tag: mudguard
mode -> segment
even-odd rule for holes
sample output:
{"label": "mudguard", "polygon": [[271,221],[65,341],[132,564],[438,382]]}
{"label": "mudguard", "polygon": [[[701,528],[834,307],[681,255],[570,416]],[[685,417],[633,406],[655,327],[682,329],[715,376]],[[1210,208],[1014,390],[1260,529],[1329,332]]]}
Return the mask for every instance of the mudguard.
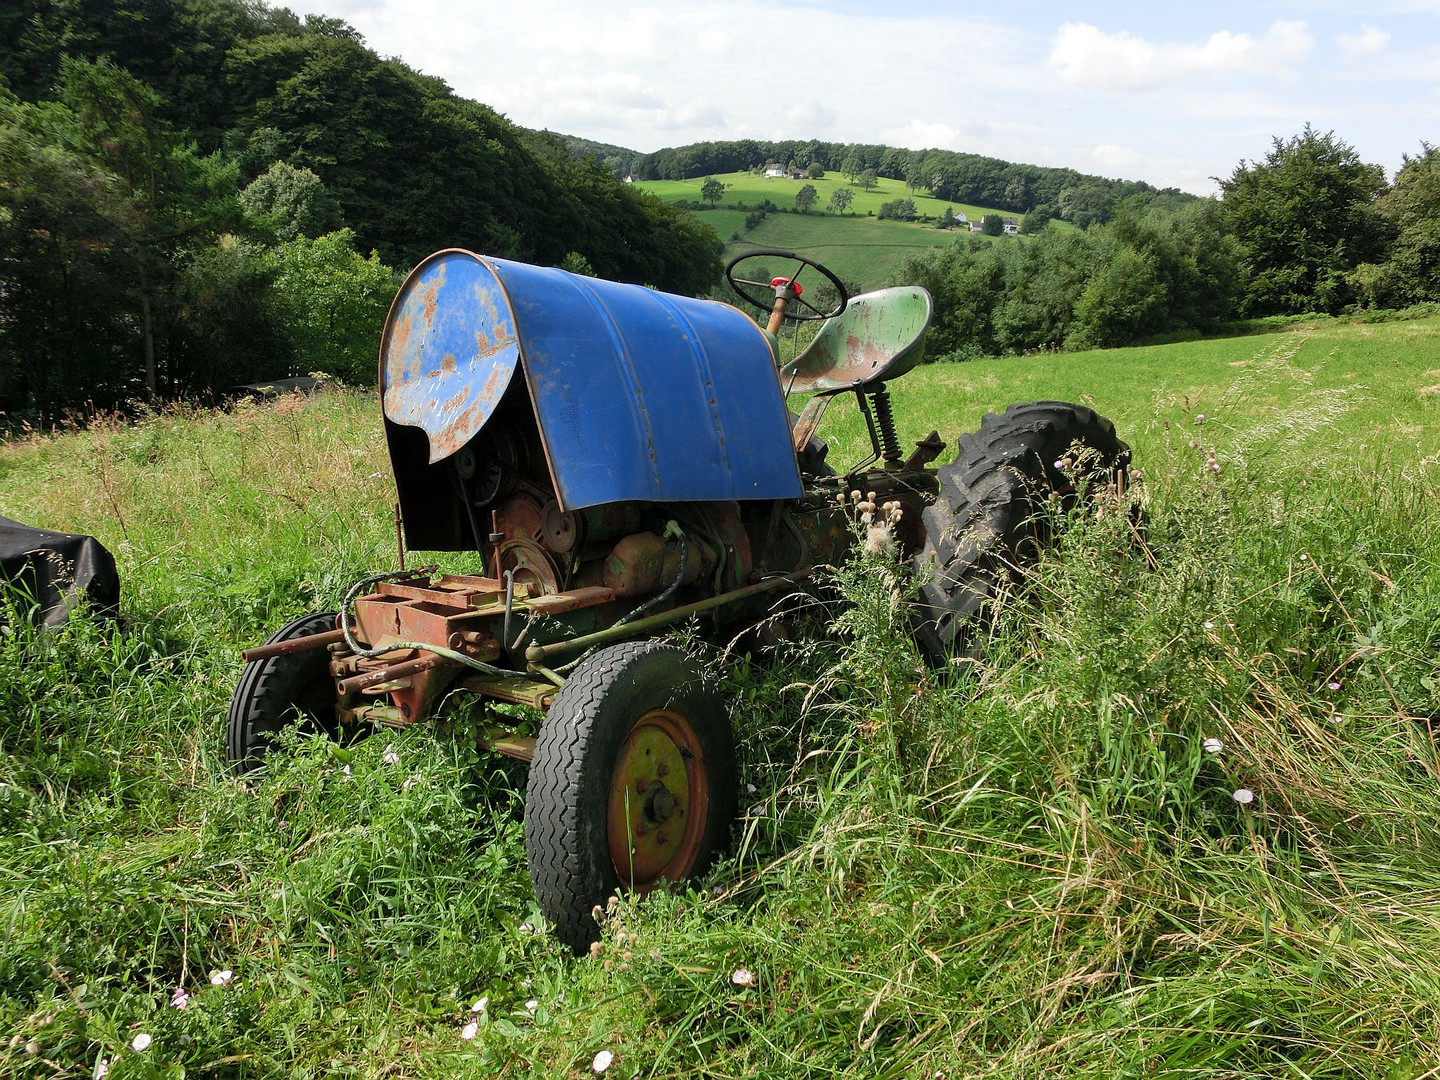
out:
{"label": "mudguard", "polygon": [[392,306],[382,340],[379,377],[394,457],[392,424],[424,430],[431,466],[466,446],[490,421],[519,369],[526,384],[559,502],[567,510],[620,501],[712,501],[798,498],[802,490],[782,394],[764,332],[745,314],[729,306],[451,249],[429,256],[410,274]]}

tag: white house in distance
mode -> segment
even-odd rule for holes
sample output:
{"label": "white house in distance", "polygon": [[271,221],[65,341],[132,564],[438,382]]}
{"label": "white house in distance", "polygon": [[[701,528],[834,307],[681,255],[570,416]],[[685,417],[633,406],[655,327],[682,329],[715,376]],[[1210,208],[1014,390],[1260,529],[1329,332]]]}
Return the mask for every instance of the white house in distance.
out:
{"label": "white house in distance", "polygon": [[765,166],[764,175],[765,178],[784,178],[786,175],[786,169],[784,165],[776,163],[769,163]]}

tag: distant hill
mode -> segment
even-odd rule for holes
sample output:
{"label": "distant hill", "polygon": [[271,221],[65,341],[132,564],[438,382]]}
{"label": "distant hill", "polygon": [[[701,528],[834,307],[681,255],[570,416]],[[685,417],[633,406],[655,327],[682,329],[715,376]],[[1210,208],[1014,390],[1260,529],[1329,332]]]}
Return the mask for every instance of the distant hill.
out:
{"label": "distant hill", "polygon": [[645,153],[565,135],[558,136],[573,152],[603,165],[616,176],[647,180],[684,180],[735,172],[763,172],[768,164],[802,172],[813,167],[853,180],[872,170],[876,177],[898,181],[943,201],[987,207],[1018,214],[1049,210],[1049,216],[1083,227],[1107,220],[1116,204],[1123,202],[1133,209],[1142,211],[1156,205],[1172,209],[1197,200],[1197,196],[1172,188],[1159,189],[1142,181],[1107,178],[1070,169],[1015,163],[981,155],[937,149],[911,150],[878,144],[841,143],[812,140],[703,142]]}

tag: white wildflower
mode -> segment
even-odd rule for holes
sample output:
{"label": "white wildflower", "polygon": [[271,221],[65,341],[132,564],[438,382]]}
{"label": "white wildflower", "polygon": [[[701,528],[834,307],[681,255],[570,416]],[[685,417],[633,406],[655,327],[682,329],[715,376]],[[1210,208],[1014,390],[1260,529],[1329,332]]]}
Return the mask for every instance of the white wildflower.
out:
{"label": "white wildflower", "polygon": [[527,1012],[532,1015],[536,1012],[539,1003],[537,999],[531,998],[525,1002],[524,1006]]}
{"label": "white wildflower", "polygon": [[468,1041],[474,1039],[478,1032],[478,1023],[472,1020],[463,1027],[460,1034],[461,1039]]}
{"label": "white wildflower", "polygon": [[735,969],[731,976],[731,981],[733,985],[740,987],[749,987],[754,985],[756,980],[755,974],[746,968]]}
{"label": "white wildflower", "polygon": [[174,1008],[183,1010],[189,1005],[189,995],[182,987],[177,987],[173,993],[170,1002],[170,1006]]}
{"label": "white wildflower", "polygon": [[229,969],[224,969],[212,972],[209,977],[210,984],[214,986],[226,986],[233,980],[233,971]]}
{"label": "white wildflower", "polygon": [[394,749],[393,744],[387,744],[382,759],[383,763],[387,765],[394,765],[399,763],[400,757],[398,753]]}
{"label": "white wildflower", "polygon": [[473,1003],[470,1011],[476,1014],[480,1014],[485,1012],[488,1006],[488,995],[480,998]]}
{"label": "white wildflower", "polygon": [[1252,791],[1246,788],[1242,788],[1237,790],[1233,793],[1233,797],[1236,802],[1242,805],[1248,805],[1252,803],[1255,797]]}
{"label": "white wildflower", "polygon": [[131,1049],[138,1053],[143,1052],[150,1046],[153,1040],[151,1035],[141,1032],[134,1037],[130,1043]]}
{"label": "white wildflower", "polygon": [[613,1053],[607,1050],[602,1050],[594,1055],[592,1062],[592,1071],[597,1074],[604,1073],[610,1066],[614,1059]]}
{"label": "white wildflower", "polygon": [[1203,745],[1205,752],[1212,754],[1218,754],[1222,752],[1224,748],[1224,742],[1219,738],[1215,737],[1205,738]]}
{"label": "white wildflower", "polygon": [[1339,691],[1341,688],[1341,682],[1332,680],[1328,684],[1328,689],[1332,691]]}

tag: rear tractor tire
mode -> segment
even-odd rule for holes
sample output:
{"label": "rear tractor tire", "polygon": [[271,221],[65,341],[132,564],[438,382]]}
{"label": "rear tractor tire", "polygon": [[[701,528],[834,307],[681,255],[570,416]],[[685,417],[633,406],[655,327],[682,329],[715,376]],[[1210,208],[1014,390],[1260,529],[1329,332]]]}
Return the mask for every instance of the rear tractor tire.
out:
{"label": "rear tractor tire", "polygon": [[940,665],[962,656],[975,657],[994,601],[1002,587],[1016,581],[1050,541],[1051,514],[1045,511],[1054,498],[1065,511],[1109,483],[1123,486],[1130,457],[1129,447],[1116,437],[1113,423],[1086,407],[1062,402],[1043,401],[1009,406],[1003,414],[985,414],[978,432],[960,436],[956,462],[939,468],[940,494],[922,514],[926,540],[914,560],[921,584],[914,629],[917,642],[928,661]]}
{"label": "rear tractor tire", "polygon": [[[228,712],[226,749],[233,773],[240,777],[259,767],[284,730],[295,726],[304,733],[323,733],[335,739],[340,737],[340,726],[335,712],[336,688],[329,669],[329,649],[317,648],[260,659],[245,665]],[[336,629],[336,612],[310,614],[296,619],[271,635],[266,644],[280,643]]]}
{"label": "rear tractor tire", "polygon": [[540,908],[561,940],[580,953],[601,935],[592,911],[620,890],[643,894],[665,881],[676,882],[702,874],[725,845],[735,808],[736,780],[729,719],[716,690],[705,682],[702,670],[677,647],[655,641],[623,643],[599,650],[579,664],[558,692],[541,727],[527,784],[524,831],[530,874]]}

